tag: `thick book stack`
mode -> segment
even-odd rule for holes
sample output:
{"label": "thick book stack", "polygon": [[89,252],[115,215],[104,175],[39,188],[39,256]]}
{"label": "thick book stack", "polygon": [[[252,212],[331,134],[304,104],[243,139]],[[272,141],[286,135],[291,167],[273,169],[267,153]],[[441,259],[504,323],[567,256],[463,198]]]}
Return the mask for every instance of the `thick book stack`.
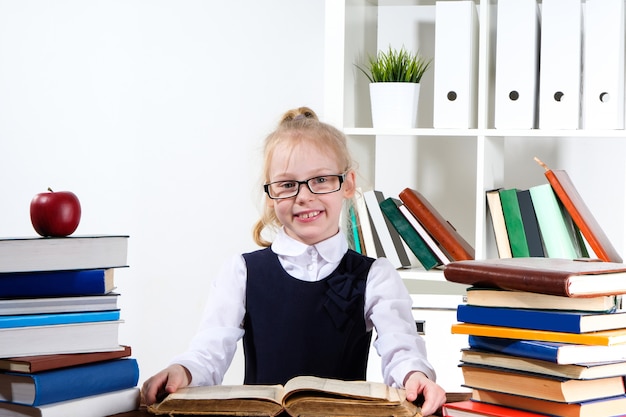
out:
{"label": "thick book stack", "polygon": [[114,269],[127,266],[128,236],[99,235],[58,238],[0,238],[0,415],[49,417],[64,416],[101,417],[137,409],[139,401],[139,390],[137,386],[139,371],[136,359],[131,357],[131,347],[120,345],[118,335],[119,326],[122,322],[117,302],[119,295],[114,292]]}
{"label": "thick book stack", "polygon": [[577,190],[567,172],[563,170],[549,170],[542,161],[536,160],[544,167],[548,183],[537,185],[528,189],[502,188],[486,191],[487,205],[494,233],[499,258],[522,257],[547,257],[572,259],[589,257],[588,244],[595,257],[604,261],[621,263],[622,259],[615,249]]}
{"label": "thick book stack", "polygon": [[412,253],[423,268],[427,270],[450,263],[452,261],[474,259],[474,249],[420,192],[406,187],[397,197],[386,197],[381,191],[373,190],[358,193],[355,206],[350,209],[348,216],[351,220],[350,233],[346,233],[351,239],[351,247],[358,251],[371,257],[387,257],[396,268],[409,268],[413,266],[407,253]]}
{"label": "thick book stack", "polygon": [[626,409],[626,391],[624,385],[626,370],[626,313],[621,308],[621,297],[626,291],[626,264],[549,258],[528,257],[454,262],[445,267],[444,276],[448,281],[470,285],[466,304],[459,305],[457,312],[458,323],[452,326],[452,334],[467,334],[469,347],[462,351],[461,364],[465,386],[472,389],[471,402],[447,404],[450,416],[460,415],[459,410],[467,411],[466,416],[475,415],[484,407],[502,413],[489,415],[515,415],[516,410],[524,410],[525,415],[584,416],[603,417],[622,415]]}

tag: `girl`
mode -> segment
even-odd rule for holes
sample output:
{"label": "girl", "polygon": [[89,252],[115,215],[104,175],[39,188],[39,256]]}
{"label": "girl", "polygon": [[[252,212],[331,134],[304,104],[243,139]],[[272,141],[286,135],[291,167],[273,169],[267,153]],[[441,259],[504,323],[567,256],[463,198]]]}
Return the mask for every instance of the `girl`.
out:
{"label": "girl", "polygon": [[[242,336],[245,356],[245,384],[283,384],[294,375],[311,375],[350,380],[364,380],[372,330],[376,328],[377,338],[374,345],[381,358],[385,384],[406,388],[407,399],[412,401],[423,393],[422,415],[432,415],[445,401],[445,391],[435,383],[435,372],[427,361],[424,340],[417,334],[411,311],[411,300],[396,270],[386,258],[372,259],[348,249],[346,238],[338,226],[344,201],[355,197],[356,176],[344,136],[339,130],[319,121],[315,113],[306,107],[286,112],[276,131],[266,137],[264,175],[266,199],[265,211],[254,230],[254,239],[264,249],[232,258],[218,275],[198,333],[193,339],[188,351],[174,358],[168,367],[145,381],[142,390],[144,402],[148,405],[183,386],[220,384],[236,350],[236,343]],[[276,236],[271,244],[261,236],[266,229],[276,229]]]}

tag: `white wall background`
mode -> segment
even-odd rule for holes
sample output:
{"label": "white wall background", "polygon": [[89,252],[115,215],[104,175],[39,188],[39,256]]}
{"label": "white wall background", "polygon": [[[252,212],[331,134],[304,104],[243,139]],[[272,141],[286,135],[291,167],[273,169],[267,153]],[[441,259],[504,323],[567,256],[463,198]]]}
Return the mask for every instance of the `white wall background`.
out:
{"label": "white wall background", "polygon": [[[195,0],[0,0],[0,236],[34,236],[29,217],[30,198],[48,188],[74,191],[82,202],[83,216],[76,234],[129,234],[129,269],[118,270],[116,278],[124,322],[120,329],[120,342],[131,345],[141,367],[141,381],[161,369],[171,356],[185,349],[199,322],[212,275],[226,257],[255,248],[250,233],[258,213],[259,195],[255,190],[260,172],[260,146],[285,110],[306,104],[322,113],[324,4],[322,0],[209,1]],[[238,369],[233,369],[232,382],[242,382]]]}

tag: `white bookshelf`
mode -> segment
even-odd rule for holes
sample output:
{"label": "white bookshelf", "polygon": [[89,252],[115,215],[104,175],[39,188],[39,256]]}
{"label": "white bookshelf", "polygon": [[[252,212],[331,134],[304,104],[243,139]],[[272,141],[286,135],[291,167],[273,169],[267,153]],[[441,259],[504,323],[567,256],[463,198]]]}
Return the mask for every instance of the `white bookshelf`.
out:
{"label": "white bookshelf", "polygon": [[[567,169],[581,194],[619,252],[623,257],[626,246],[626,132],[622,130],[503,130],[494,128],[494,91],[496,0],[475,0],[479,21],[478,92],[477,102],[478,127],[474,129],[436,129],[432,128],[433,68],[427,72],[421,82],[419,127],[414,129],[375,129],[371,127],[368,81],[354,65],[390,45],[419,51],[424,55],[434,57],[435,0],[326,0],[324,119],[343,129],[348,136],[349,144],[358,161],[362,188],[373,187],[394,198],[404,187],[413,187],[420,190],[475,248],[477,258],[482,259],[498,256],[488,220],[485,196],[485,190],[500,187],[526,188],[546,182],[543,170],[532,159],[536,155],[554,169]],[[449,334],[449,324],[456,319],[447,311],[432,319],[448,331],[447,338],[438,330],[432,338],[427,330],[425,337],[444,388],[455,391],[462,380],[456,364],[465,341]],[[424,271],[418,268],[400,271],[410,290],[418,292],[422,281],[436,282],[433,292],[442,291],[453,295],[463,290],[446,283],[440,270]],[[457,353],[450,356],[450,344]]]}

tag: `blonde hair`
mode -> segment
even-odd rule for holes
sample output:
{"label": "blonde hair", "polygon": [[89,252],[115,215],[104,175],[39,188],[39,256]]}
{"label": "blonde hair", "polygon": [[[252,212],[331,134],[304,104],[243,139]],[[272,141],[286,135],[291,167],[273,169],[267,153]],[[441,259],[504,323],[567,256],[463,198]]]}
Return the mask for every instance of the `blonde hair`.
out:
{"label": "blonde hair", "polygon": [[[288,111],[283,115],[276,130],[268,135],[265,140],[263,151],[264,158],[263,183],[269,183],[270,167],[275,150],[279,144],[288,144],[292,149],[304,143],[312,144],[322,151],[335,157],[343,172],[347,172],[353,169],[353,161],[347,146],[346,136],[338,129],[326,123],[320,121],[314,111],[307,107],[300,107]],[[253,239],[259,246],[267,247],[272,244],[261,236],[263,231],[267,228],[276,230],[282,226],[275,214],[273,207],[265,204],[261,217],[253,227]],[[266,203],[269,197],[265,196]]]}

